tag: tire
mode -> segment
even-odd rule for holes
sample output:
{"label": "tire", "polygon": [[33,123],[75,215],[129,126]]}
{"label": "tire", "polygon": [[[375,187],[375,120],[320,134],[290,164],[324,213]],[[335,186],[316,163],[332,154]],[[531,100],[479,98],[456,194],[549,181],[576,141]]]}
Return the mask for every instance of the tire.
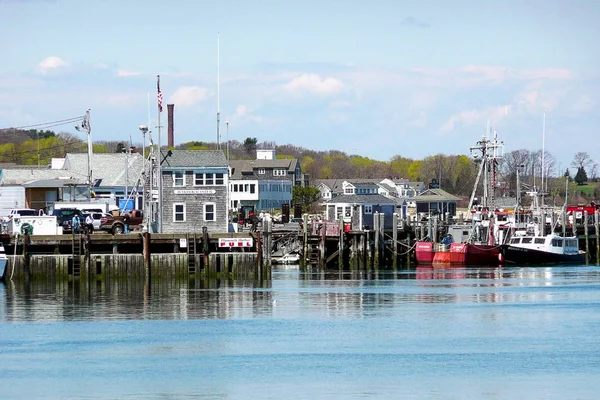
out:
{"label": "tire", "polygon": [[116,235],[117,234],[123,234],[124,230],[124,226],[120,224],[115,224],[112,229],[112,233]]}

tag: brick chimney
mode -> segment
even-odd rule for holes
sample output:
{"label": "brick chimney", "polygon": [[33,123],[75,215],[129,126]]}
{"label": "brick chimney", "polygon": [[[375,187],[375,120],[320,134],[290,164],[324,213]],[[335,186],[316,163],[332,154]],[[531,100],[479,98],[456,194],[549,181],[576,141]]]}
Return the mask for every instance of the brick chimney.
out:
{"label": "brick chimney", "polygon": [[173,117],[174,109],[174,104],[167,104],[168,118],[168,145],[169,149],[174,147],[174,121]]}

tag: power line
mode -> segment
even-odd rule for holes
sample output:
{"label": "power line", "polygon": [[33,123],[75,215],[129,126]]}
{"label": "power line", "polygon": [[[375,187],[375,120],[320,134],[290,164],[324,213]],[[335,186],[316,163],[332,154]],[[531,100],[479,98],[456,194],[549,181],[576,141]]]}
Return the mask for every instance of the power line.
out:
{"label": "power line", "polygon": [[1,127],[0,132],[4,131],[17,130],[22,130],[28,128],[40,127],[42,126],[46,127],[46,125],[52,125],[47,127],[65,125],[71,123],[81,120],[84,116],[77,116],[79,117],[75,117],[67,119],[60,120],[37,124],[32,125],[15,127],[6,128],[2,128]]}

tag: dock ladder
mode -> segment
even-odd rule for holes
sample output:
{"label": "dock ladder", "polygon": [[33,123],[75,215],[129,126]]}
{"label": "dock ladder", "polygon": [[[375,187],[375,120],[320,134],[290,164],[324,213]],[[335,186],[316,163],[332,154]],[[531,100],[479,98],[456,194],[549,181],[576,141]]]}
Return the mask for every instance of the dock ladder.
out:
{"label": "dock ladder", "polygon": [[315,266],[319,266],[321,259],[320,248],[320,244],[321,236],[311,235],[308,238],[308,253],[306,261],[307,265]]}
{"label": "dock ladder", "polygon": [[192,237],[188,236],[188,247],[187,245],[188,253],[188,272],[189,276],[195,275],[196,271],[196,253],[197,255],[196,248],[197,242],[196,238],[196,234],[195,233],[191,236]]}
{"label": "dock ladder", "polygon": [[73,233],[72,236],[72,256],[73,276],[80,276],[81,272],[81,250],[82,246],[81,239],[81,235]]}

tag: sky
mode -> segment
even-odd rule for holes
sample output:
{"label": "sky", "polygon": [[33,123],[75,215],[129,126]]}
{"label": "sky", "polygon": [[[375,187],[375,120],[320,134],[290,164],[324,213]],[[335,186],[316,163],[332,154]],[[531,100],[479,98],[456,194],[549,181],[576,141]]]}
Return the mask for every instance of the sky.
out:
{"label": "sky", "polygon": [[[552,154],[563,171],[571,162],[576,152],[587,152],[595,162],[600,162],[598,103],[600,99],[600,23],[600,2],[591,0],[458,0],[454,1],[350,0],[291,1],[279,0],[162,1],[76,0],[0,0],[0,128],[27,126],[81,116],[91,108],[92,140],[143,141],[137,126],[148,124],[156,141],[157,127],[156,75],[160,74],[165,109],[161,115],[162,141],[166,145],[166,103],[175,103],[174,120],[175,142],[217,141],[217,109],[221,114],[220,141],[254,138],[316,150],[336,150],[386,161],[397,155],[417,159],[437,154],[467,154],[490,126],[505,144],[504,151],[544,149]],[[71,125],[53,128],[81,136]]]}

